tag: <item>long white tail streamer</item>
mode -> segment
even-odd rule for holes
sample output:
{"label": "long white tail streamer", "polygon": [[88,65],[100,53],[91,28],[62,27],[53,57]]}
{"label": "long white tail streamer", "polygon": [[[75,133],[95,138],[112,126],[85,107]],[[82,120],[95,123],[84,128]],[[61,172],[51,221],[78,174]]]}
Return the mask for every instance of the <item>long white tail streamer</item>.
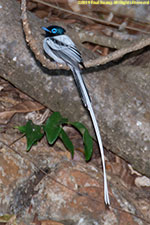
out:
{"label": "long white tail streamer", "polygon": [[91,101],[86,87],[84,81],[80,72],[80,69],[76,68],[76,69],[71,67],[72,73],[73,71],[74,79],[75,81],[78,89],[79,89],[83,103],[84,103],[85,107],[87,107],[88,110],[90,114],[92,120],[96,135],[99,146],[99,148],[101,156],[103,170],[104,186],[104,200],[106,205],[110,205],[109,195],[108,191],[107,178],[105,164],[104,153],[102,141],[99,128],[98,125],[93,109]]}

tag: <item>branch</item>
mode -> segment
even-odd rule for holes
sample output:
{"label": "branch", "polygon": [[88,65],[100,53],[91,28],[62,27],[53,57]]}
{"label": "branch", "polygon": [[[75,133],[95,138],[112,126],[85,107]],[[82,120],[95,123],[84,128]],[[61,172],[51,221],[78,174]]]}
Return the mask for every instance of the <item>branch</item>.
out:
{"label": "branch", "polygon": [[128,53],[136,51],[141,49],[149,45],[150,45],[150,38],[146,38],[148,39],[143,39],[139,41],[135,44],[129,47],[123,48],[112,53],[111,53],[108,55],[104,57],[100,57],[94,60],[92,60],[88,62],[85,63],[86,68],[87,67],[90,67],[98,65],[102,65],[117,59],[122,57]]}

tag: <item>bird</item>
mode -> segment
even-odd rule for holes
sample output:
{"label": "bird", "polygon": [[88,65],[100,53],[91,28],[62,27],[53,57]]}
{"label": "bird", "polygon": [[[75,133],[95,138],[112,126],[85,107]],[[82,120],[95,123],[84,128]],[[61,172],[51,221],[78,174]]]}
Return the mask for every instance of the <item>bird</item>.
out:
{"label": "bird", "polygon": [[110,205],[110,201],[109,197],[107,180],[106,169],[105,164],[104,153],[101,135],[92,105],[91,99],[82,76],[80,67],[81,65],[84,69],[85,68],[81,54],[74,43],[71,39],[70,37],[65,34],[66,30],[63,27],[55,25],[53,25],[46,27],[42,27],[42,28],[46,33],[45,32],[45,37],[43,41],[43,48],[47,55],[57,63],[64,64],[66,64],[71,70],[73,74],[74,80],[82,100],[83,104],[88,110],[90,114],[92,120],[96,135],[98,143],[101,156],[102,164],[103,168],[104,188],[104,200],[105,204],[109,206]]}

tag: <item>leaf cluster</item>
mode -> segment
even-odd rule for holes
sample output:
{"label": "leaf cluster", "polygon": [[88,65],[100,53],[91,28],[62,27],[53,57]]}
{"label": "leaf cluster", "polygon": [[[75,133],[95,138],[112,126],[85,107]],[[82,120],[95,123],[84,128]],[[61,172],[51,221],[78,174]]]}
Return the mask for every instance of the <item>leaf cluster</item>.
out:
{"label": "leaf cluster", "polygon": [[19,131],[25,134],[27,141],[27,151],[29,151],[34,144],[35,144],[42,139],[45,134],[48,142],[52,146],[58,138],[60,138],[64,144],[67,149],[68,150],[69,150],[73,159],[74,153],[74,148],[73,144],[68,135],[63,128],[66,125],[70,125],[80,132],[83,138],[85,160],[88,161],[90,160],[92,155],[93,149],[93,141],[87,129],[82,123],[76,122],[69,122],[67,118],[63,118],[59,112],[54,112],[47,120],[45,124],[39,125],[34,124],[31,120],[28,121],[25,126],[21,126],[17,127]]}

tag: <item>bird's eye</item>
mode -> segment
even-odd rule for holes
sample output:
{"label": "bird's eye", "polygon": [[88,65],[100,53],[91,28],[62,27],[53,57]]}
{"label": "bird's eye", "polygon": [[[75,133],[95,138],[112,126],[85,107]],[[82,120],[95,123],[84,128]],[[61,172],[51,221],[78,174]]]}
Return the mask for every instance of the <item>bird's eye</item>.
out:
{"label": "bird's eye", "polygon": [[52,33],[56,33],[57,31],[56,27],[55,29],[54,27],[51,31]]}

